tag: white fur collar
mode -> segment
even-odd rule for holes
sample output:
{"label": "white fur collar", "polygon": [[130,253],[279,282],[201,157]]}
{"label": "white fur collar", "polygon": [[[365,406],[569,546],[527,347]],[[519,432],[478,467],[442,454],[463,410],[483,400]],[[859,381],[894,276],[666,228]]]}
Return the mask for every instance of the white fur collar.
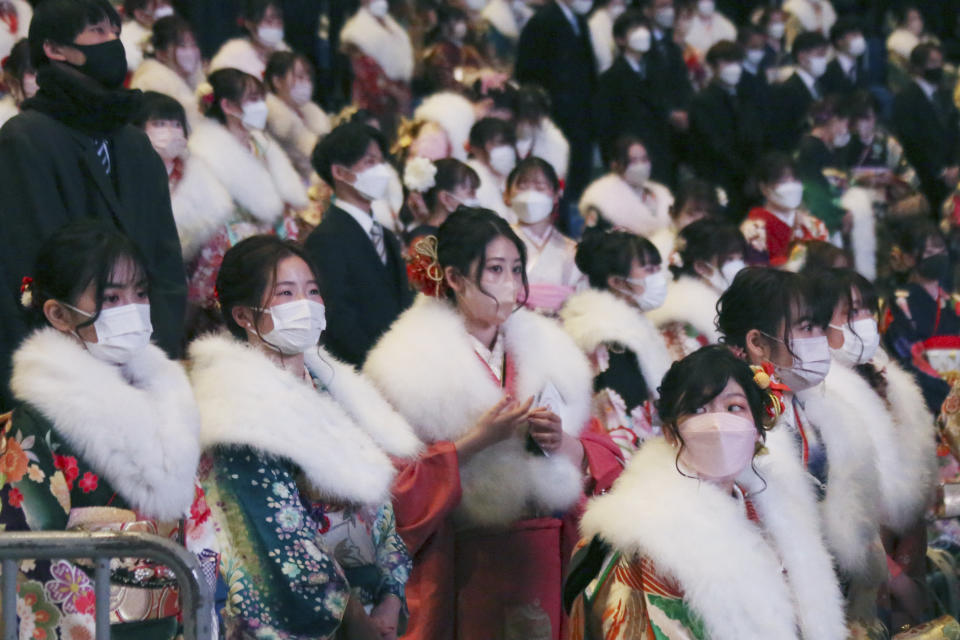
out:
{"label": "white fur collar", "polygon": [[[650,237],[658,230],[671,224],[668,213],[669,204],[666,209],[659,205],[655,211],[646,205],[631,186],[617,174],[609,173],[590,184],[581,198],[579,205],[580,212],[585,214],[592,208],[597,210],[601,217],[615,226],[645,237]],[[648,188],[655,192],[659,203],[661,192],[654,188],[656,183],[649,183]]]}
{"label": "white fur collar", "polygon": [[875,506],[878,502],[876,470],[872,460],[874,455],[873,444],[862,437],[858,409],[845,401],[840,388],[826,384],[822,384],[796,394],[801,403],[807,430],[813,429],[825,446],[828,464],[826,494],[821,504],[824,534],[827,544],[839,567],[846,575],[855,576],[869,572],[871,544],[877,533],[877,517]]}
{"label": "white fur collar", "polygon": [[122,368],[104,362],[94,357],[74,338],[49,328],[38,331],[28,338],[14,355],[11,387],[16,397],[37,409],[80,456],[92,466],[139,513],[161,520],[176,520],[187,513],[194,497],[194,485],[199,457],[199,418],[188,380],[179,364],[170,360],[155,346],[149,346]]}
{"label": "white fur collar", "polygon": [[[503,391],[474,350],[460,315],[448,302],[420,295],[412,308],[403,313],[369,354],[363,370],[415,429],[424,442],[453,441],[468,432],[482,415],[502,397]],[[485,450],[460,467],[463,496],[459,514],[469,522],[482,525],[506,525],[528,514],[529,503],[546,512],[568,509],[579,499],[582,489],[580,470],[560,456],[540,459],[524,452],[524,438],[517,436]],[[560,413],[566,433],[578,436],[590,417],[591,377],[588,361],[556,323],[521,308],[502,326],[506,349],[513,360],[516,372],[516,393],[519,399],[538,394],[549,381],[553,383],[567,403]]]}
{"label": "white fur collar", "polygon": [[841,205],[852,214],[852,226],[851,239],[854,264],[857,271],[870,281],[876,280],[876,250],[877,246],[872,198],[869,191],[861,187],[852,187],[843,195]]}
{"label": "white fur collar", "polygon": [[275,223],[283,213],[286,204],[300,209],[307,206],[308,200],[304,186],[279,144],[263,132],[255,134],[256,139],[265,149],[265,157],[261,160],[245,147],[221,123],[207,119],[198,125],[189,142],[191,152],[202,158],[230,194],[235,202],[259,221],[270,224]]}
{"label": "white fur collar", "polygon": [[342,42],[351,44],[357,47],[366,55],[374,59],[390,80],[408,82],[412,77],[414,65],[412,44],[406,30],[389,15],[385,15],[382,22],[377,19],[365,8],[361,7],[354,16],[349,19],[343,27],[340,36]]}
{"label": "white fur collar", "polygon": [[440,92],[426,98],[416,109],[414,116],[417,120],[425,120],[434,122],[440,125],[446,133],[451,143],[452,157],[462,161],[467,161],[466,145],[469,139],[470,131],[476,119],[476,115],[472,103],[464,97],[454,92]]}
{"label": "white fur collar", "polygon": [[756,466],[767,487],[748,468],[743,475],[762,524],[758,527],[747,519],[743,506],[712,484],[681,476],[675,468],[676,450],[660,438],[645,442],[607,495],[591,500],[580,525],[586,537],[598,535],[627,556],[648,556],[662,571],[678,581],[691,608],[702,618],[709,637],[715,640],[739,640],[743,638],[829,638],[840,640],[846,637],[840,592],[819,533],[815,503],[807,478],[786,442],[785,455],[774,454],[776,437],[768,444],[771,454],[757,458]]}
{"label": "white fur collar", "polygon": [[658,388],[672,361],[663,338],[650,319],[630,304],[610,292],[593,289],[587,289],[570,297],[560,312],[560,317],[566,330],[581,349],[588,355],[603,343],[618,343],[627,347],[636,357],[648,388],[654,396],[658,396]]}
{"label": "white fur collar", "polygon": [[541,119],[530,150],[530,154],[547,161],[557,173],[559,178],[565,179],[568,171],[569,159],[569,144],[562,132],[550,118],[545,116]]}
{"label": "white fur collar", "polygon": [[715,289],[699,278],[684,275],[670,283],[665,301],[662,306],[647,313],[647,317],[659,328],[672,322],[687,322],[712,344],[719,343],[720,335],[715,324],[717,315],[716,306],[720,296]]}
{"label": "white fur collar", "polygon": [[[248,38],[244,37],[239,37],[226,41],[214,56],[210,64],[209,73],[225,68],[233,68],[238,69],[262,81],[266,65],[266,61],[262,58]],[[281,43],[276,50],[288,50],[287,46]]]}
{"label": "white fur collar", "polygon": [[154,58],[147,58],[137,69],[131,80],[131,88],[162,93],[174,98],[183,106],[191,125],[195,124],[200,116],[197,99],[194,92],[189,83],[174,71]]}
{"label": "white fur collar", "polygon": [[[249,446],[271,455],[290,460],[301,468],[312,486],[323,495],[339,501],[375,505],[387,500],[394,472],[391,462],[367,434],[362,431],[337,401],[277,366],[258,350],[225,335],[210,335],[197,340],[188,348],[191,361],[190,376],[196,392],[202,423],[200,441],[204,448],[225,445]],[[335,377],[341,377],[341,369],[336,371]]]}
{"label": "white fur collar", "polygon": [[182,178],[171,194],[171,203],[185,262],[191,260],[221,226],[229,222],[235,214],[235,210],[232,198],[203,160],[195,155],[186,157]]}
{"label": "white fur collar", "polygon": [[511,5],[507,0],[490,0],[481,13],[481,17],[486,20],[506,38],[512,40],[517,40],[519,36],[519,27]]}

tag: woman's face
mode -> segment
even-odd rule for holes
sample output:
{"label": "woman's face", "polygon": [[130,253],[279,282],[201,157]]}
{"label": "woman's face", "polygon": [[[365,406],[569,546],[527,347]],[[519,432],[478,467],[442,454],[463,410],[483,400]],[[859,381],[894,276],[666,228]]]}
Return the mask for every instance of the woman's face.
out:
{"label": "woman's face", "polygon": [[513,197],[522,192],[530,190],[538,191],[547,195],[553,199],[555,205],[559,200],[559,196],[553,185],[544,172],[539,169],[531,169],[518,176],[509,190],[506,198],[508,206]]}
{"label": "woman's face", "polygon": [[461,205],[476,198],[476,190],[469,181],[456,185],[451,191],[441,191],[440,194],[448,194],[446,198],[437,198],[448,212],[453,212]]}
{"label": "woman's face", "polygon": [[860,320],[873,318],[873,311],[866,307],[861,294],[857,289],[852,288],[850,301],[842,300],[838,303],[831,318],[830,325],[825,332],[830,347],[834,349],[842,348],[844,341],[842,327]]}
{"label": "woman's face", "polygon": [[259,86],[251,82],[246,88],[242,97],[239,103],[227,100],[223,100],[224,112],[228,117],[232,117],[239,121],[243,119],[243,113],[244,105],[257,102],[264,100],[265,96],[263,89]]}
{"label": "woman's face", "polygon": [[[134,304],[150,304],[147,283],[143,274],[130,259],[126,258],[118,261],[104,288],[102,310]],[[60,325],[50,320],[53,325],[65,333],[79,335],[84,342],[98,343],[97,335],[93,325],[79,327],[76,326],[89,321],[90,317],[79,313],[61,305],[59,317],[66,321]],[[91,282],[75,301],[69,304],[88,314],[96,314],[96,282]]]}
{"label": "woman's face", "polygon": [[[731,378],[721,392],[711,400],[694,411],[694,413],[681,415],[677,421],[677,429],[688,419],[695,415],[719,413],[731,413],[749,420],[753,420],[748,400],[743,388],[738,382]],[[667,440],[674,444],[679,445],[675,437],[670,432],[666,431]]]}
{"label": "woman's face", "polygon": [[477,274],[480,264],[479,258],[471,265],[469,274],[463,275],[457,272],[451,267],[447,267],[446,278],[456,295],[458,308],[468,321],[484,326],[499,326],[508,319],[523,298],[523,265],[518,248],[511,240],[503,236],[498,236],[489,242],[486,248],[485,263],[478,282]]}
{"label": "woman's face", "polygon": [[642,295],[646,289],[644,282],[646,277],[660,272],[662,268],[660,264],[644,264],[635,257],[631,264],[631,268],[626,279],[623,279],[622,286],[631,292],[637,295]]}
{"label": "woman's face", "polygon": [[298,58],[294,62],[289,71],[283,76],[277,80],[278,93],[284,97],[288,97],[295,85],[302,84],[307,84],[311,86],[311,94],[312,90],[313,80],[309,70],[302,60]]}
{"label": "woman's face", "polygon": [[[306,262],[298,256],[289,256],[277,262],[276,273],[276,281],[271,289],[265,291],[261,300],[260,308],[265,310],[271,307],[299,300],[311,300],[322,304],[323,302],[316,279]],[[256,327],[261,336],[275,329],[271,314],[265,312],[259,314]],[[251,327],[246,327],[249,336],[256,335]],[[256,317],[251,309],[251,316]]]}

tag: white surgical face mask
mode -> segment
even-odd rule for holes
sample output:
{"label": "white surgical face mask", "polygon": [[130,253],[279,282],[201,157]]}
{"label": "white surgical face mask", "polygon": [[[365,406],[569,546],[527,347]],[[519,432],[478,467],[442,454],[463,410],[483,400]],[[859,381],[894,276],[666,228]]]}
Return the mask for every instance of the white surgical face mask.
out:
{"label": "white surgical face mask", "polygon": [[877,323],[873,318],[863,318],[839,327],[831,324],[830,328],[842,330],[844,341],[843,346],[838,349],[830,349],[832,357],[838,362],[848,367],[852,367],[869,362],[876,353],[879,346],[880,338]]}
{"label": "white surgical face mask", "polygon": [[273,329],[262,336],[263,341],[284,355],[294,355],[302,353],[318,344],[320,336],[326,325],[324,305],[312,300],[302,299],[269,307],[266,311],[270,313],[274,325]]}
{"label": "white surgical face mask", "polygon": [[607,6],[607,11],[612,21],[616,21],[616,19],[626,11],[625,5],[617,4],[612,4]]}
{"label": "white surgical face mask", "polygon": [[179,47],[175,49],[175,59],[177,64],[183,71],[189,75],[193,75],[199,67],[201,59],[199,49],[192,47]]}
{"label": "white surgical face mask", "polygon": [[181,127],[149,125],[144,129],[152,145],[162,159],[170,161],[178,157],[186,150],[187,144],[187,140]]}
{"label": "white surgical face mask", "polygon": [[154,19],[157,20],[170,16],[174,15],[174,10],[170,5],[164,5],[157,8],[154,12]]}
{"label": "white surgical face mask", "polygon": [[739,82],[742,72],[742,66],[738,63],[731,63],[723,66],[719,72],[719,79],[728,86],[735,87]]}
{"label": "white surgical face mask", "polygon": [[790,339],[790,348],[793,353],[793,364],[789,367],[775,367],[781,381],[789,387],[794,392],[806,390],[815,386],[824,380],[829,371],[831,359],[829,346],[826,336]]}
{"label": "white surgical face mask", "polygon": [[714,269],[706,278],[707,282],[717,291],[722,293],[728,289],[736,275],[746,266],[743,260],[736,259],[725,262],[719,269]]}
{"label": "white surgical face mask", "polygon": [[298,105],[304,105],[311,101],[313,91],[313,85],[308,81],[301,81],[294,84],[290,91],[291,99]]}
{"label": "white surgical face mask", "polygon": [[748,49],[746,52],[746,61],[752,65],[755,66],[759,65],[762,61],[766,52],[762,49]]}
{"label": "white surgical face mask", "polygon": [[535,224],[547,218],[552,212],[554,208],[554,201],[550,196],[540,191],[530,189],[519,193],[512,199],[511,206],[521,223],[526,224]]}
{"label": "white surgical face mask", "polygon": [[826,56],[814,56],[809,58],[807,69],[814,78],[819,78],[825,73],[828,62]]}
{"label": "white surgical face mask", "polygon": [[571,4],[571,8],[576,14],[583,15],[587,14],[591,9],[593,5],[593,0],[573,0]]}
{"label": "white surgical face mask", "polygon": [[242,109],[243,114],[241,119],[243,126],[249,130],[263,130],[266,124],[268,115],[268,108],[265,100],[244,103]]}
{"label": "white surgical face mask", "polygon": [[708,16],[713,15],[715,8],[715,4],[714,0],[699,0],[698,5],[698,11],[701,15]]}
{"label": "white surgical face mask", "polygon": [[791,180],[780,184],[772,191],[770,198],[773,203],[784,209],[793,210],[797,208],[802,201],[803,193],[803,184],[795,180]]}
{"label": "white surgical face mask", "polygon": [[366,169],[356,174],[356,178],[353,184],[354,188],[364,197],[369,200],[377,200],[383,197],[387,189],[391,177],[391,173],[387,165],[381,162]]}
{"label": "white surgical face mask", "polygon": [[467,24],[463,22],[459,22],[455,24],[453,31],[453,39],[457,41],[462,41],[466,37],[467,33]]}
{"label": "white surgical face mask", "polygon": [[466,4],[471,11],[477,12],[481,12],[485,8],[487,4],[487,0],[467,0]]}
{"label": "white surgical face mask", "polygon": [[257,39],[264,45],[271,49],[274,49],[283,42],[284,36],[284,31],[282,27],[275,27],[263,25],[257,29]]}
{"label": "white surgical face mask", "polygon": [[500,145],[490,150],[489,157],[490,167],[499,175],[505,177],[512,171],[516,164],[516,151],[511,145]]}
{"label": "white surgical face mask", "polygon": [[851,56],[858,57],[866,52],[867,46],[866,42],[863,36],[857,36],[849,42],[848,48],[848,52]]}
{"label": "white surgical face mask", "polygon": [[660,307],[664,303],[667,293],[667,282],[665,273],[662,270],[646,276],[642,280],[629,279],[631,278],[624,279],[631,284],[640,284],[644,287],[644,291],[639,294],[629,290],[625,292],[631,297],[635,305],[643,312],[647,312]]}
{"label": "white surgical face mask", "polygon": [[673,7],[666,7],[656,11],[655,18],[656,23],[663,29],[669,29],[673,27],[675,18],[675,11]]}
{"label": "white surgical face mask", "polygon": [[624,173],[624,180],[630,185],[635,188],[641,188],[648,182],[651,172],[651,163],[648,161],[639,161],[630,163]]}
{"label": "white surgical face mask", "polygon": [[776,40],[780,40],[784,36],[785,32],[785,23],[781,22],[773,22],[768,25],[767,34],[772,38]]}
{"label": "white surgical face mask", "polygon": [[833,144],[834,148],[840,148],[844,147],[849,143],[850,139],[850,133],[848,130],[840,133],[835,136],[833,140]]}
{"label": "white surgical face mask", "polygon": [[368,11],[375,17],[382,18],[386,16],[389,9],[389,5],[387,0],[374,0],[367,7]]}
{"label": "white surgical face mask", "polygon": [[26,73],[23,77],[22,87],[25,98],[31,98],[35,96],[39,88],[35,73]]}
{"label": "white surgical face mask", "polygon": [[[93,325],[98,341],[94,343],[84,341],[85,346],[90,354],[102,361],[113,364],[121,365],[127,362],[149,344],[153,329],[150,318],[150,304],[129,304],[102,310]],[[65,303],[60,303],[86,317],[93,317],[91,313],[83,311]]]}
{"label": "white surgical face mask", "polygon": [[645,53],[650,50],[652,36],[649,30],[645,27],[639,27],[630,32],[628,39],[628,48],[635,53]]}

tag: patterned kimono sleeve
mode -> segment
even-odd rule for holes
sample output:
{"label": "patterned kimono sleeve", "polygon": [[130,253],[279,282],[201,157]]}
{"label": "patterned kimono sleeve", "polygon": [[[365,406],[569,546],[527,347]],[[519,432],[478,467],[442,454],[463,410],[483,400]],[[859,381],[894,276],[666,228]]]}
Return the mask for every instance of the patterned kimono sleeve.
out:
{"label": "patterned kimono sleeve", "polygon": [[349,596],[349,586],[342,570],[318,536],[319,527],[301,501],[293,469],[289,463],[262,457],[245,448],[219,451],[216,472],[218,482],[235,502],[237,512],[228,517],[231,534],[240,556],[253,555],[246,563],[246,577],[236,584],[229,580],[230,596],[253,626],[266,625],[281,629],[291,635],[328,636],[336,630],[344,614]]}
{"label": "patterned kimono sleeve", "polygon": [[405,586],[412,570],[412,561],[405,544],[397,532],[395,516],[391,502],[387,502],[378,509],[374,525],[373,536],[377,557],[377,564],[381,574],[381,581],[380,592],[377,596],[377,602],[381,601],[388,595],[394,595],[403,602],[405,607]]}

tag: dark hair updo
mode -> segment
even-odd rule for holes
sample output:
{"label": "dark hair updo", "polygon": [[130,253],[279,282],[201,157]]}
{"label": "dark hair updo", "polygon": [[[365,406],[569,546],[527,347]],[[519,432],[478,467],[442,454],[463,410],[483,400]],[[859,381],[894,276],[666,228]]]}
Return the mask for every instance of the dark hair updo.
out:
{"label": "dark hair updo", "polygon": [[730,286],[721,296],[717,304],[717,327],[725,344],[744,349],[748,332],[755,328],[770,338],[782,340],[789,351],[789,336],[793,325],[808,313],[808,293],[804,278],[798,274],[765,267],[747,267],[739,272]]}

